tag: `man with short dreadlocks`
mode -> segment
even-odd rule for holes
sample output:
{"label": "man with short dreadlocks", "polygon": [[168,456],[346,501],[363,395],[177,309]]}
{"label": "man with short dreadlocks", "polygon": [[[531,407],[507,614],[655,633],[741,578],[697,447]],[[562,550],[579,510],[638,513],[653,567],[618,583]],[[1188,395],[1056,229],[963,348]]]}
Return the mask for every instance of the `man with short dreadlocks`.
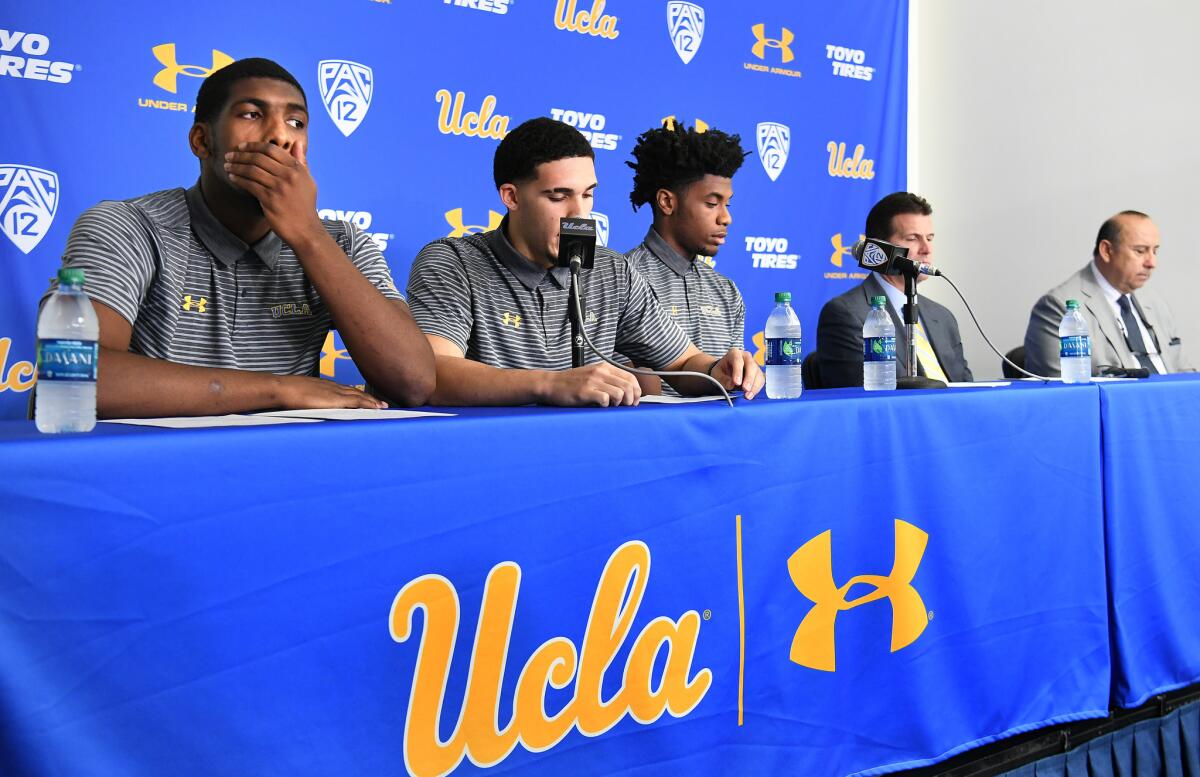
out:
{"label": "man with short dreadlocks", "polygon": [[[646,203],[652,207],[653,223],[642,243],[625,254],[630,263],[646,279],[660,305],[699,348],[707,353],[723,353],[732,348],[743,349],[745,304],[734,282],[715,271],[705,259],[714,257],[725,240],[731,218],[732,178],[746,156],[738,137],[712,128],[702,132],[678,122],[642,133],[632,153],[635,161],[626,163],[635,171],[631,201],[635,211]],[[675,394],[669,386],[662,386],[663,393]]]}

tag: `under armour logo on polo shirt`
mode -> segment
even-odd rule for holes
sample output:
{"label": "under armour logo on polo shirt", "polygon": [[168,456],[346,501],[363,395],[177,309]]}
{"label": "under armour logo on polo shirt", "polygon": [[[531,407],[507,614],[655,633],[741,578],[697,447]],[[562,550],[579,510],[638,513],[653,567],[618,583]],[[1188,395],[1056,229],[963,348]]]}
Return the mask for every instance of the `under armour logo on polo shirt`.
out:
{"label": "under armour logo on polo shirt", "polygon": [[502,324],[506,326],[511,326],[518,329],[521,325],[521,316],[509,312],[505,312],[502,317]]}
{"label": "under armour logo on polo shirt", "polygon": [[193,295],[184,295],[182,299],[182,310],[191,312],[202,313],[206,312],[208,301],[205,297],[200,297],[194,298]]}

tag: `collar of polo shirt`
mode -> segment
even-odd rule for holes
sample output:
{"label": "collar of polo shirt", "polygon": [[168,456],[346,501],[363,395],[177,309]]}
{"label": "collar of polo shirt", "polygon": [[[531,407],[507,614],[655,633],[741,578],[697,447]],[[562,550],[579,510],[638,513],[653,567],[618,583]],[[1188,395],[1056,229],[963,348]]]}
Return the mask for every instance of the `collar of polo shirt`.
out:
{"label": "collar of polo shirt", "polygon": [[527,289],[532,290],[538,287],[547,275],[562,289],[570,288],[570,269],[561,267],[544,269],[519,253],[512,245],[506,235],[508,216],[506,215],[497,229],[486,233],[485,237],[493,253],[500,261]]}
{"label": "collar of polo shirt", "polygon": [[271,230],[251,247],[237,237],[215,218],[205,202],[198,181],[194,186],[186,190],[185,196],[190,218],[192,230],[203,245],[226,267],[231,267],[246,255],[247,251],[252,251],[270,271],[275,269],[282,244],[282,240]]}
{"label": "collar of polo shirt", "polygon": [[644,242],[654,255],[660,259],[665,265],[678,275],[682,277],[692,270],[694,265],[693,260],[685,257],[676,252],[652,226],[647,232]]}

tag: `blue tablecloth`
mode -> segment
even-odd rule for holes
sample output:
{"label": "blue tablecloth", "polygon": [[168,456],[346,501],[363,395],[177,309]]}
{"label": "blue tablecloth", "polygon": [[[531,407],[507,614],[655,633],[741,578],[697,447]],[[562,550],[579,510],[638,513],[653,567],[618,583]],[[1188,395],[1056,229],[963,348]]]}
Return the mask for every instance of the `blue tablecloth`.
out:
{"label": "blue tablecloth", "polygon": [[566,774],[880,773],[933,761],[1019,731],[1106,713],[1110,671],[1102,509],[1100,406],[1097,388],[1057,386],[867,396],[858,391],[812,392],[799,401],[585,410],[464,411],[459,418],[185,431],[108,426],[86,436],[42,438],[27,424],[0,424],[0,762],[27,774],[440,774],[447,770]]}
{"label": "blue tablecloth", "polygon": [[1119,706],[1136,707],[1153,695],[1200,682],[1200,470],[1200,378],[1192,376],[1160,376],[1144,382],[1105,384],[1101,387],[1104,440],[1105,509],[1114,645],[1116,653],[1114,700]]}

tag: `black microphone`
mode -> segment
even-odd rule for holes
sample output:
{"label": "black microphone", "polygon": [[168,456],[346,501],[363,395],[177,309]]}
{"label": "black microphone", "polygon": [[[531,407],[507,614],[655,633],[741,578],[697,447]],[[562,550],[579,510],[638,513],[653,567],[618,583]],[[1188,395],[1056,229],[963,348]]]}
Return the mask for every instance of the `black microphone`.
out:
{"label": "black microphone", "polygon": [[559,246],[557,262],[558,267],[570,267],[573,260],[578,260],[582,269],[590,269],[594,267],[597,234],[596,221],[585,218],[561,218],[560,223]]}
{"label": "black microphone", "polygon": [[855,243],[852,249],[852,253],[862,268],[886,275],[910,275],[922,274],[932,276],[941,276],[942,272],[930,264],[918,262],[908,257],[909,248],[873,238],[865,238]]}

